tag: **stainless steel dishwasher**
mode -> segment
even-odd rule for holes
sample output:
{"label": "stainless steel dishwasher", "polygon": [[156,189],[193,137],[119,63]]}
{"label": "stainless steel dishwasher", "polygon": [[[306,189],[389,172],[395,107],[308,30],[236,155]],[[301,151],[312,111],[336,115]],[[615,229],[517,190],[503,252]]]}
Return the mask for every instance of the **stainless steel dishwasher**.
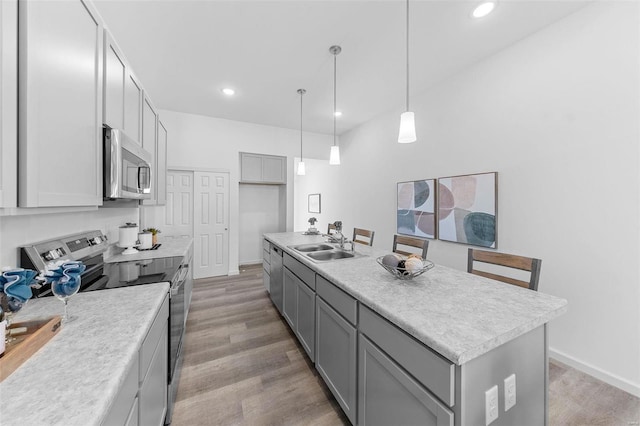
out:
{"label": "stainless steel dishwasher", "polygon": [[271,262],[270,287],[270,295],[273,302],[282,315],[283,303],[283,253],[281,249],[272,244],[270,258]]}

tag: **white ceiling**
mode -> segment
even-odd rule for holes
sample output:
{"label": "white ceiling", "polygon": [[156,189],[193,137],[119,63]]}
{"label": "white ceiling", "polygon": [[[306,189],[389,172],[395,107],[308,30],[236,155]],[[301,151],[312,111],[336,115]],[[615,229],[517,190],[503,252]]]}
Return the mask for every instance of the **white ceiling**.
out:
{"label": "white ceiling", "polygon": [[[337,106],[345,114],[336,120],[339,134],[388,111],[404,107],[405,88],[405,2],[401,0],[375,0],[363,1],[341,0],[231,1],[209,0],[95,0],[98,10],[158,108],[288,128],[299,129],[299,88],[308,89],[304,99],[304,130],[331,135],[333,129],[333,57],[329,52],[330,45],[339,44],[343,50],[337,58],[338,75]],[[580,1],[539,1],[503,0],[492,14],[480,20],[469,18],[476,2],[449,0],[438,1],[412,0],[410,5],[411,17],[410,46],[411,94],[419,93],[441,80],[537,31],[586,5]],[[218,90],[227,86],[235,88],[237,93],[233,98],[224,97]]]}

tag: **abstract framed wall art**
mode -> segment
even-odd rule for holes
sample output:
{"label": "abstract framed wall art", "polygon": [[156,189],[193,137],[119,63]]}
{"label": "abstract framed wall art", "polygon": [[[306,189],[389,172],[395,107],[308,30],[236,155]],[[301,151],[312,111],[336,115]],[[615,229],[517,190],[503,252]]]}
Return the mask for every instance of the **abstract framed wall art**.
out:
{"label": "abstract framed wall art", "polygon": [[497,248],[497,172],[438,178],[438,239],[445,241],[449,241],[491,248]]}
{"label": "abstract framed wall art", "polygon": [[407,235],[428,238],[435,238],[436,234],[435,204],[435,179],[430,179],[406,182],[399,182],[397,185],[397,233]]}

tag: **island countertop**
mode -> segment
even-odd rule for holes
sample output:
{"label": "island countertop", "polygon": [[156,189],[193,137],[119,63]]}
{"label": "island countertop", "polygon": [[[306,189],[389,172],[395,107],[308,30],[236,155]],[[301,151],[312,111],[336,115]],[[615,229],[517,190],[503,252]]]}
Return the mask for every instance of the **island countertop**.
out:
{"label": "island countertop", "polygon": [[127,255],[121,254],[124,249],[114,246],[110,247],[104,256],[105,263],[113,263],[131,261],[147,260],[152,259],[170,257],[182,257],[186,255],[192,247],[193,243],[193,238],[171,237],[160,237],[158,241],[161,245],[157,250],[143,250],[133,254]]}
{"label": "island countertop", "polygon": [[[69,301],[69,313],[77,318],[63,324],[61,330],[38,351],[0,384],[0,422],[3,426],[16,425],[99,425],[107,414],[133,363],[137,358],[138,351],[168,291],[169,283],[160,283],[75,294]],[[29,301],[14,318],[15,323],[63,314],[63,303],[53,296]]]}
{"label": "island countertop", "polygon": [[391,253],[356,243],[356,252],[363,256],[316,263],[306,256],[294,250],[289,246],[326,241],[326,237],[305,235],[301,233],[271,233],[263,235],[266,239],[328,280],[412,336],[454,363],[461,365],[523,334],[548,322],[566,311],[568,303],[565,299],[499,282],[440,265],[411,280],[398,280],[376,263],[376,257]]}

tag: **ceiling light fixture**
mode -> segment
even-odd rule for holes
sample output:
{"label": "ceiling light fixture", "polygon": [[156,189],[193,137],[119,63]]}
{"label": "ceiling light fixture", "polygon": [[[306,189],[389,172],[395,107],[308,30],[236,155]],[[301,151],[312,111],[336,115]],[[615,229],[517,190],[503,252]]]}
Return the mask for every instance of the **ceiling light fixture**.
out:
{"label": "ceiling light fixture", "polygon": [[337,55],[341,52],[341,46],[335,45],[329,48],[330,53],[334,56],[334,69],[333,78],[334,82],[333,89],[333,96],[334,100],[333,107],[333,146],[331,147],[329,165],[340,165],[340,158],[339,147],[336,143],[336,68],[337,70],[336,59]]}
{"label": "ceiling light fixture", "polygon": [[340,111],[335,111],[334,113],[335,117],[340,117],[342,116],[342,112]]}
{"label": "ceiling light fixture", "polygon": [[398,143],[411,143],[416,141],[415,118],[413,112],[409,111],[409,0],[406,0],[406,108],[405,112],[401,114],[401,119],[398,139]]}
{"label": "ceiling light fixture", "polygon": [[300,157],[300,161],[298,164],[297,175],[306,175],[305,164],[303,161],[302,147],[303,137],[303,116],[302,112],[303,108],[303,96],[307,91],[304,89],[298,89],[296,93],[300,94],[300,150],[301,152]]}
{"label": "ceiling light fixture", "polygon": [[229,96],[233,96],[235,94],[235,90],[230,88],[223,88],[221,91],[224,95]]}
{"label": "ceiling light fixture", "polygon": [[495,9],[496,5],[496,1],[485,1],[477,6],[472,13],[473,18],[481,18],[486,16],[492,12]]}

